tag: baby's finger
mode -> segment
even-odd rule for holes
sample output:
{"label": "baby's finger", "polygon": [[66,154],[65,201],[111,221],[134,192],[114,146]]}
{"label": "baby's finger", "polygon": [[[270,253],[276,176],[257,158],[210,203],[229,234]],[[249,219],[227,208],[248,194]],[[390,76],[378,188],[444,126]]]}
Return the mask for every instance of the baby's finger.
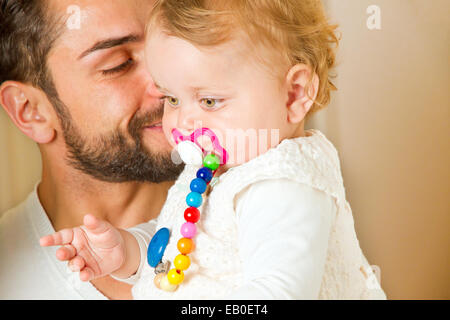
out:
{"label": "baby's finger", "polygon": [[101,220],[90,214],[86,215],[85,214],[83,221],[85,226],[88,230],[94,234],[100,234],[106,232],[111,226],[107,221]]}
{"label": "baby's finger", "polygon": [[59,248],[56,252],[56,256],[59,260],[64,261],[72,259],[75,255],[76,255],[77,251],[75,247],[69,244]]}
{"label": "baby's finger", "polygon": [[80,271],[80,280],[85,282],[88,281],[89,281],[94,278],[94,273],[92,269],[88,267],[87,267]]}
{"label": "baby's finger", "polygon": [[68,266],[72,272],[78,272],[81,270],[85,267],[85,260],[80,256],[75,256],[73,259],[68,262]]}
{"label": "baby's finger", "polygon": [[41,246],[46,247],[44,246],[49,246],[53,245],[53,237],[50,235],[45,236],[41,237],[39,241],[40,245]]}
{"label": "baby's finger", "polygon": [[45,236],[40,239],[40,245],[43,246],[49,246],[62,245],[69,244],[72,242],[73,238],[73,229],[63,229],[58,232],[54,233],[55,234]]}

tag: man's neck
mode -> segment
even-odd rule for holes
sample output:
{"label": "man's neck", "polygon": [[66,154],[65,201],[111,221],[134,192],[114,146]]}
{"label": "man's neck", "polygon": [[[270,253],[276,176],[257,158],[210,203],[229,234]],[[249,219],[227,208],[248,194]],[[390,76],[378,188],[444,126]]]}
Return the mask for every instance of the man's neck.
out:
{"label": "man's neck", "polygon": [[66,228],[75,227],[81,225],[85,214],[89,213],[107,221],[118,228],[127,228],[148,221],[157,217],[165,201],[169,189],[173,182],[166,182],[157,184],[132,182],[122,183],[114,183],[99,181],[78,171],[66,170],[62,171],[54,167],[47,171],[44,164],[42,180],[38,188],[38,195],[42,205],[56,231]]}

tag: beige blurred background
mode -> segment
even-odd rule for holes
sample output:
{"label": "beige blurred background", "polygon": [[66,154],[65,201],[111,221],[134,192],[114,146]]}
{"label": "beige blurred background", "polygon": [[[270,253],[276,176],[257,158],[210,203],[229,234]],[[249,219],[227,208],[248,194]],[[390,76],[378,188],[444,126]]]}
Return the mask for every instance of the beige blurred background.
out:
{"label": "beige blurred background", "polygon": [[[450,150],[449,146],[450,130],[449,58],[450,0],[379,0],[375,1],[355,0],[324,0],[332,22],[339,23],[343,38],[339,50],[336,84],[339,90],[333,94],[331,105],[313,117],[308,126],[321,129],[335,145],[339,152],[348,200],[352,208],[360,244],[370,263],[379,267],[381,272],[381,284],[390,299],[450,299]],[[40,177],[40,158],[37,146],[23,135],[11,124],[4,111],[0,109],[0,214],[26,197]],[[381,29],[369,30],[365,21],[373,14],[365,13],[369,5],[378,5],[381,15]]]}

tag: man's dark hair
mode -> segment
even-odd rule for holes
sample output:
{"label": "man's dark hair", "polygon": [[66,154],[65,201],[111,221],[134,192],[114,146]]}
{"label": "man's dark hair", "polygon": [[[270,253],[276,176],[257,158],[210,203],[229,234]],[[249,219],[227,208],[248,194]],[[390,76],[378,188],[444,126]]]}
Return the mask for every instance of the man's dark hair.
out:
{"label": "man's dark hair", "polygon": [[52,79],[47,67],[47,58],[54,42],[58,37],[58,24],[55,18],[49,14],[48,6],[48,2],[44,0],[0,0],[0,84],[8,80],[12,80],[30,84],[37,88],[41,89],[48,95],[52,95],[56,94]]}

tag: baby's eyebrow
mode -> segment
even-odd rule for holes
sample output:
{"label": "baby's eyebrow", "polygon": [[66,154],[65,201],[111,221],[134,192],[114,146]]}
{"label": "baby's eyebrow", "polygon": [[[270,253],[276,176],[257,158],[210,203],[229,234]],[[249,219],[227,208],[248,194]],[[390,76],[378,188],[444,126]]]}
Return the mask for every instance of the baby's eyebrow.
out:
{"label": "baby's eyebrow", "polygon": [[189,88],[192,93],[198,94],[201,92],[209,92],[219,94],[229,94],[232,89],[228,87],[224,86],[190,86]]}
{"label": "baby's eyebrow", "polygon": [[158,83],[154,82],[155,87],[160,91],[169,92],[169,90],[164,88],[165,87],[161,87]]}
{"label": "baby's eyebrow", "polygon": [[201,87],[192,87],[191,85],[190,89],[191,91],[196,92],[202,91],[205,90],[210,89],[212,88],[204,87],[205,86]]}
{"label": "baby's eyebrow", "polygon": [[[202,91],[210,91],[220,90],[218,89],[213,88],[215,87],[202,86],[190,86],[189,88],[193,93],[197,94]],[[163,87],[159,84],[157,82],[153,81],[155,86],[159,91],[164,93],[169,94],[171,91]],[[224,88],[220,88],[222,89]]]}
{"label": "baby's eyebrow", "polygon": [[189,88],[192,92],[196,92],[213,90],[224,90],[228,88],[221,86],[218,87],[213,85],[209,85],[207,86],[190,86]]}

